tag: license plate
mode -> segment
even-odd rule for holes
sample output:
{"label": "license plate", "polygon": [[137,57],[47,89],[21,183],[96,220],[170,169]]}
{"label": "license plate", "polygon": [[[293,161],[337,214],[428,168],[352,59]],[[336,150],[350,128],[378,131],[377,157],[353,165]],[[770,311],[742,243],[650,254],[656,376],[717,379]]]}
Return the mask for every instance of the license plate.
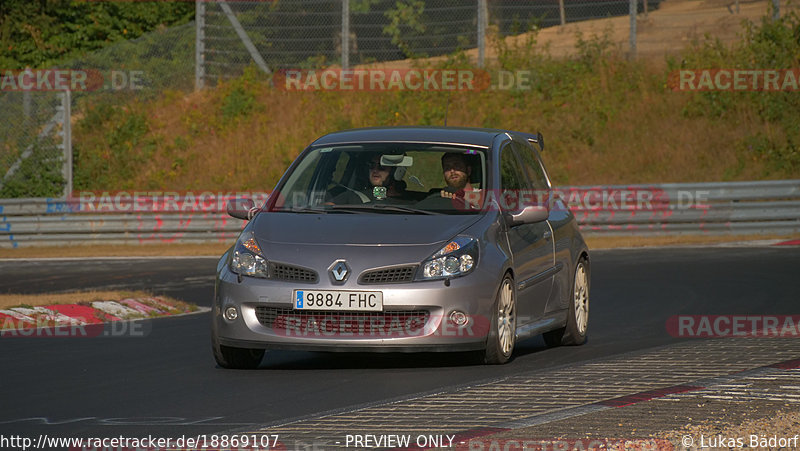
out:
{"label": "license plate", "polygon": [[343,291],[321,290],[294,290],[294,310],[340,311],[383,311],[383,294],[379,291]]}

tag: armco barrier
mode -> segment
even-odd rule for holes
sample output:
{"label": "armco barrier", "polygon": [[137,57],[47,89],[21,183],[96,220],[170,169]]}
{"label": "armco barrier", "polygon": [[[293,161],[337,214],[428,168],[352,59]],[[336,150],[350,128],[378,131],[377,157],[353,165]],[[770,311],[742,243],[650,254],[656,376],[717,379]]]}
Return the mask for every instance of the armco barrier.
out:
{"label": "armco barrier", "polygon": [[[560,197],[566,201],[581,225],[582,230],[588,234],[626,235],[709,234],[783,234],[800,233],[800,180],[690,184],[672,184],[584,187],[567,187],[559,189]],[[602,193],[608,200],[596,194],[593,202],[581,202],[586,196],[592,198],[591,193]],[[619,201],[627,196],[627,202]]]}
{"label": "armco barrier", "polygon": [[[800,233],[800,180],[691,184],[674,184],[574,187],[558,187],[557,194],[572,210],[586,234],[624,235],[712,234],[787,234]],[[96,243],[117,244],[182,243],[230,243],[237,237],[245,222],[226,215],[223,202],[211,202],[191,208],[180,199],[171,198],[168,204],[146,202],[133,207],[131,203],[105,208],[102,203],[55,199],[20,199],[0,200],[0,247],[53,246]],[[181,208],[166,208],[169,204]]]}

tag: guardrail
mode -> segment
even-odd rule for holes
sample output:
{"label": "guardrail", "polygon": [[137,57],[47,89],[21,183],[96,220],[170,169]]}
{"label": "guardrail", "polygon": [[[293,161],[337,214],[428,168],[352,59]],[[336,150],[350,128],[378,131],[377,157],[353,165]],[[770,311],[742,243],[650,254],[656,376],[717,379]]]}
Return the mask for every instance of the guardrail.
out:
{"label": "guardrail", "polygon": [[[785,234],[800,233],[800,180],[781,180],[775,181],[642,185],[587,187],[568,187],[560,189],[562,198],[566,200],[579,222],[584,233],[613,235],[726,234]],[[608,201],[598,197],[598,193],[607,197]],[[581,201],[588,196],[591,202]]]}
{"label": "guardrail", "polygon": [[[581,187],[560,187],[556,191],[576,216],[584,233],[611,235],[728,234],[787,234],[800,233],[800,180],[691,184],[629,185]],[[116,244],[183,243],[231,243],[245,225],[243,221],[229,217],[225,211],[226,198],[194,197],[187,203],[187,197],[167,196],[158,202],[135,204],[128,195],[127,202],[115,203],[120,195],[104,204],[102,199],[0,199],[0,247],[53,246],[96,243]],[[252,193],[259,200],[263,194]]]}

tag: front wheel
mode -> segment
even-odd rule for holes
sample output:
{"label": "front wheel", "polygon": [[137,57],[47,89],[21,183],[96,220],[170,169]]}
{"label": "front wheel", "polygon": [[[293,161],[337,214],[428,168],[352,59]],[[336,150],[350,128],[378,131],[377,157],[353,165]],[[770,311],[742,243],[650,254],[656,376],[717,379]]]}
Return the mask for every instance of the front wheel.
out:
{"label": "front wheel", "polygon": [[586,259],[582,258],[577,264],[573,278],[573,287],[569,306],[566,326],[556,330],[544,333],[543,336],[545,341],[548,346],[568,345],[582,345],[586,340],[588,326],[589,306],[589,276],[588,267]]}
{"label": "front wheel", "polygon": [[503,280],[496,298],[491,327],[487,340],[487,344],[484,354],[484,363],[489,364],[502,364],[507,362],[511,356],[515,345],[516,333],[516,303],[514,291],[513,279],[507,274]]}

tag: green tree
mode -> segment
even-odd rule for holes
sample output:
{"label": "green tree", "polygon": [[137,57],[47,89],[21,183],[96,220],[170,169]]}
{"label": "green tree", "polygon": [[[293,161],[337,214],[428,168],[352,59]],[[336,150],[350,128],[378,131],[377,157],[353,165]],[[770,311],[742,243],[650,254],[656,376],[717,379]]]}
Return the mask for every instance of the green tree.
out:
{"label": "green tree", "polygon": [[99,49],[115,42],[137,38],[148,32],[156,29],[186,23],[194,18],[194,4],[189,2],[102,2],[67,0],[1,0],[0,5],[0,69],[21,69],[27,67],[46,67],[64,59],[78,56],[90,51]]}
{"label": "green tree", "polygon": [[385,15],[391,22],[383,28],[383,32],[392,37],[392,43],[396,45],[403,53],[405,57],[412,57],[421,55],[416,55],[408,41],[408,37],[424,33],[426,29],[423,20],[423,16],[425,9],[425,3],[421,0],[398,0],[394,8],[386,11]]}

